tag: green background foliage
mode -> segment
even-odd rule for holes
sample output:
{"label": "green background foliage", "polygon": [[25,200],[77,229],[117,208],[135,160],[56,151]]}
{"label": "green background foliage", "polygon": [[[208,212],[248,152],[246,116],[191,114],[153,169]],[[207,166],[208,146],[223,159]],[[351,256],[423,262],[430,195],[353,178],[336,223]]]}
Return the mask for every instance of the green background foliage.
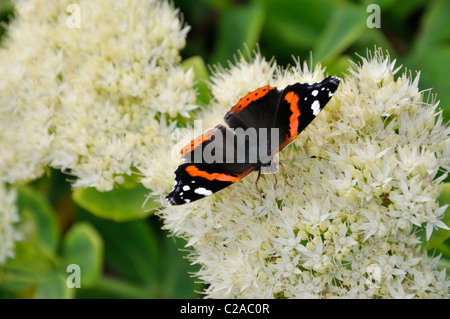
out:
{"label": "green background foliage", "polygon": [[[48,169],[46,176],[26,185],[11,185],[19,194],[18,203],[22,227],[28,229],[26,238],[17,244],[15,257],[0,268],[0,297],[7,298],[199,298],[203,285],[189,275],[198,269],[199,265],[191,265],[186,258],[188,251],[184,249],[185,241],[171,237],[162,228],[162,222],[154,213],[159,204],[150,201],[142,208],[147,192],[134,178],[128,178],[124,184],[105,194],[91,189],[71,190],[66,176],[55,170]],[[210,77],[209,66],[220,64],[225,66],[240,50],[247,58],[256,48],[268,59],[275,57],[279,65],[292,64],[294,56],[315,63],[319,61],[326,67],[329,74],[343,76],[349,66],[349,59],[358,60],[356,53],[365,57],[367,49],[383,48],[415,75],[416,70],[421,70],[420,89],[431,89],[441,102],[446,121],[450,119],[450,14],[450,0],[415,0],[407,1],[385,0],[336,1],[330,0],[259,0],[248,1],[228,0],[175,0],[174,5],[179,7],[187,24],[191,26],[185,49],[181,52],[185,69],[193,67],[197,79],[198,102],[206,105],[212,97],[205,82]],[[450,231],[440,230],[435,232],[425,247],[431,256],[443,254],[440,264],[450,274]],[[68,288],[66,281],[70,274],[66,267],[71,264],[78,264],[81,268],[81,288]],[[381,28],[368,28],[367,20],[372,12],[367,12],[367,8],[373,2],[381,7]],[[0,22],[7,24],[14,15],[14,9],[9,0],[0,0]],[[442,206],[450,202],[450,184],[445,184],[440,200]],[[5,27],[0,25],[0,44],[5,35]],[[443,222],[450,226],[450,214],[448,209]]]}

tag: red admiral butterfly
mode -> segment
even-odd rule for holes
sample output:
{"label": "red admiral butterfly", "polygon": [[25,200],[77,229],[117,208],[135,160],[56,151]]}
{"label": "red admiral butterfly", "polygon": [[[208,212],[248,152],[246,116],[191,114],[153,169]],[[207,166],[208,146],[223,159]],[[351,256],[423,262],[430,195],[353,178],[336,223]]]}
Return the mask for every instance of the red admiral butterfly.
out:
{"label": "red admiral butterfly", "polygon": [[[180,151],[185,163],[179,166],[175,172],[175,187],[166,198],[167,202],[171,205],[179,205],[191,202],[212,194],[236,182],[255,170],[261,173],[261,168],[271,165],[272,156],[291,142],[319,113],[332,97],[339,85],[340,79],[336,77],[330,76],[320,82],[312,84],[302,83],[296,83],[281,90],[271,86],[265,86],[247,94],[233,107],[226,113],[224,118],[230,129],[220,125],[193,140]],[[201,157],[207,150],[211,153],[209,158]]]}

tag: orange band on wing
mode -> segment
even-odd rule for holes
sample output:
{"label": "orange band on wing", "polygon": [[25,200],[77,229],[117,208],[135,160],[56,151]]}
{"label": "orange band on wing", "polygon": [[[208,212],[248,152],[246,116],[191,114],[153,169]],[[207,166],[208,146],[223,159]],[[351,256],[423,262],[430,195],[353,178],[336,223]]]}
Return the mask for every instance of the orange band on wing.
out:
{"label": "orange band on wing", "polygon": [[239,101],[229,112],[233,111],[237,113],[246,107],[251,103],[261,98],[266,95],[269,91],[276,88],[268,85],[265,86],[257,89],[249,93],[239,100]]}
{"label": "orange band on wing", "polygon": [[291,91],[286,94],[285,99],[290,105],[290,109],[292,113],[291,117],[290,115],[289,134],[290,134],[289,139],[293,139],[294,137],[298,135],[299,119],[301,113],[299,109],[299,103],[298,105],[299,97],[296,93],[295,93]]}
{"label": "orange band on wing", "polygon": [[225,182],[231,182],[233,183],[239,180],[245,176],[253,170],[253,168],[250,168],[240,174],[236,175],[230,175],[222,173],[210,173],[203,171],[199,170],[195,165],[189,165],[185,169],[188,174],[193,177],[200,177],[213,181],[213,180]]}
{"label": "orange band on wing", "polygon": [[233,182],[237,181],[240,177],[238,176],[240,175],[236,176],[220,173],[210,173],[203,171],[199,170],[195,165],[191,165],[186,167],[186,171],[190,176],[195,177],[201,177],[210,180],[210,181],[215,180],[227,182]]}
{"label": "orange band on wing", "polygon": [[215,128],[208,131],[204,134],[192,140],[192,141],[180,150],[182,158],[185,154],[192,152],[196,147],[200,145],[204,142],[210,139],[214,134],[214,132],[216,128]]}

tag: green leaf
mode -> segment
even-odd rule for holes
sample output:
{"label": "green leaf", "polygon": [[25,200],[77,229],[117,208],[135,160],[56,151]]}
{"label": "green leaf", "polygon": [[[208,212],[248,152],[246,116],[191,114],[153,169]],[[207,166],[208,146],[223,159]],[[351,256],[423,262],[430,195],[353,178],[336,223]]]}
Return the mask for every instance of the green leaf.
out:
{"label": "green leaf", "polygon": [[365,32],[369,32],[366,23],[366,11],[363,7],[350,4],[346,4],[337,8],[333,13],[328,24],[320,36],[316,39],[313,51],[313,57],[315,61],[320,61],[324,64],[335,58],[346,49]]}
{"label": "green leaf", "polygon": [[152,214],[154,210],[161,205],[156,201],[148,200],[145,207],[142,207],[145,200],[149,192],[141,183],[133,183],[132,187],[125,185],[116,186],[112,191],[106,192],[100,192],[93,188],[78,188],[73,193],[73,199],[78,205],[99,217],[116,221],[125,221],[144,218]]}
{"label": "green leaf", "polygon": [[445,269],[446,271],[447,276],[447,280],[449,279],[450,271],[450,260],[448,259],[441,258],[438,262],[437,264],[437,268],[440,269]]}
{"label": "green leaf", "polygon": [[212,96],[208,86],[206,82],[209,80],[209,73],[205,63],[202,57],[198,56],[195,56],[190,58],[186,59],[181,63],[185,71],[189,70],[191,68],[193,69],[195,76],[195,80],[196,82],[194,86],[198,94],[197,99],[206,106],[209,102]]}
{"label": "green leaf", "polygon": [[333,63],[328,66],[327,65],[326,73],[331,75],[335,75],[341,77],[342,77],[345,72],[346,74],[346,72],[350,66],[350,57],[346,55],[344,55],[339,58],[333,62]]}
{"label": "green leaf", "polygon": [[13,15],[14,13],[14,7],[10,0],[3,0],[1,1],[0,2],[0,45],[1,45],[3,37],[5,30],[6,32],[5,27],[8,22]]}
{"label": "green leaf", "polygon": [[161,287],[158,298],[198,298],[196,291],[200,291],[203,289],[203,285],[197,282],[198,280],[192,277],[192,273],[199,270],[198,264],[196,267],[192,266],[187,258],[188,252],[189,249],[185,248],[186,241],[179,238],[169,237],[165,236],[164,243],[163,271],[160,286]]}
{"label": "green leaf", "polygon": [[[434,249],[446,241],[450,236],[450,230],[440,228],[435,230],[431,236],[426,246],[428,251]],[[450,183],[445,183],[443,186],[443,190],[439,198],[440,207],[445,205],[450,204]],[[450,210],[448,207],[445,212],[442,220],[446,225],[450,227]]]}
{"label": "green leaf", "polygon": [[153,229],[144,221],[133,221],[114,225],[110,225],[109,229],[104,229],[104,233],[108,241],[109,245],[106,256],[108,262],[115,270],[128,278],[138,283],[143,283],[154,284],[158,279],[158,275],[160,268],[160,261],[158,241]]}
{"label": "green leaf", "polygon": [[214,63],[224,63],[232,58],[232,57],[237,51],[245,48],[245,45],[250,52],[255,49],[261,33],[265,17],[263,7],[258,1],[244,6],[240,6],[232,7],[224,11],[218,26],[219,28],[216,44],[210,60]]}
{"label": "green leaf", "polygon": [[321,1],[313,0],[297,1],[299,0],[270,0],[264,2],[266,6],[267,18],[267,22],[264,28],[264,37],[268,38],[268,45],[272,44],[276,47],[280,47],[280,42],[286,45],[290,55],[295,54],[291,50],[301,48],[310,50],[316,41],[321,31],[329,20],[330,14],[335,10],[335,2],[328,0]]}
{"label": "green leaf", "polygon": [[215,7],[220,10],[223,10],[228,8],[231,7],[232,3],[232,1],[228,0],[203,0],[207,3],[214,7]]}
{"label": "green leaf", "polygon": [[183,69],[186,71],[192,67],[194,71],[195,77],[196,79],[201,80],[208,80],[209,78],[209,73],[207,69],[206,65],[202,57],[198,56],[195,56],[190,58],[186,59],[182,62]]}
{"label": "green leaf", "polygon": [[448,62],[450,58],[450,29],[448,26],[450,7],[450,1],[446,0],[436,0],[428,3],[426,11],[422,19],[421,30],[418,37],[414,43],[406,62],[410,67],[421,70],[421,89],[433,88],[432,93],[437,93],[437,99],[441,101],[440,107],[444,109],[444,118],[446,121],[450,120],[450,87],[448,79],[448,75],[450,71],[450,65]]}
{"label": "green leaf", "polygon": [[113,221],[101,219],[80,209],[77,213],[78,218],[85,221],[89,221],[100,233],[105,243],[105,263],[116,272],[131,282],[151,285],[158,282],[161,258],[157,229],[147,222],[142,220],[138,220],[118,223]]}
{"label": "green leaf", "polygon": [[41,282],[37,286],[34,294],[34,298],[39,299],[69,299],[74,297],[75,290],[67,287],[66,278],[63,274],[55,272],[56,273],[51,273],[45,276]]}
{"label": "green leaf", "polygon": [[436,249],[436,254],[442,254],[442,257],[446,259],[450,260],[450,239],[447,239],[444,243],[440,244]]}
{"label": "green leaf", "polygon": [[[414,12],[418,10],[427,2],[429,2],[429,0],[410,0],[406,1],[395,1],[391,7],[387,8],[381,8],[384,13],[385,9],[389,9],[389,13],[393,15],[398,21],[402,21],[407,18],[411,16]],[[366,2],[374,3],[373,2],[373,0],[366,0]]]}
{"label": "green leaf", "polygon": [[101,275],[103,264],[103,240],[95,229],[89,223],[77,223],[70,229],[64,239],[62,250],[62,256],[64,261],[63,265],[65,271],[68,265],[75,264],[80,267],[81,275],[81,287],[86,288],[93,286],[97,282]]}
{"label": "green leaf", "polygon": [[55,250],[58,242],[59,232],[55,214],[52,208],[45,198],[36,192],[30,186],[15,186],[18,192],[18,198],[17,202],[18,208],[24,223],[29,223],[34,225],[32,231],[29,235],[30,238],[25,239],[52,251]]}
{"label": "green leaf", "polygon": [[[195,291],[202,290],[202,285],[196,283],[197,279],[191,278],[190,273],[197,271],[199,266],[192,266],[186,258],[187,252],[178,250],[184,248],[185,240],[168,237],[166,232],[161,236],[161,223],[155,215],[144,221],[139,220],[119,223],[99,218],[81,210],[77,214],[82,220],[86,220],[93,224],[100,233],[105,242],[105,261],[109,269],[121,279],[115,279],[103,277],[100,283],[87,291],[83,291],[81,296],[132,298],[173,298],[177,297],[188,298],[198,297]],[[114,285],[113,281],[119,281],[117,289],[110,290],[109,286]],[[110,294],[104,291],[111,290]]]}
{"label": "green leaf", "polygon": [[33,290],[35,286],[47,273],[53,269],[53,266],[51,262],[41,251],[41,249],[29,242],[18,242],[15,249],[15,258],[8,259],[6,263],[0,267],[0,289],[6,291],[12,292],[19,295],[27,295],[29,291]]}
{"label": "green leaf", "polygon": [[[369,29],[365,32],[351,45],[351,49],[349,49],[349,52],[354,53],[350,50],[354,48],[355,53],[357,53],[362,56],[366,56],[368,49],[373,51],[375,47],[384,49],[382,51],[388,51],[391,55],[393,57],[397,56],[396,51],[380,29],[374,28],[373,29]],[[356,57],[353,54],[352,58]]]}
{"label": "green leaf", "polygon": [[450,120],[450,83],[448,80],[448,74],[450,74],[450,53],[450,45],[432,45],[420,50],[419,52],[412,53],[407,62],[409,65],[414,66],[415,69],[421,70],[420,79],[420,88],[425,89],[432,88],[431,94],[437,94],[437,101],[440,101],[439,107],[444,109],[444,118],[446,121]]}
{"label": "green leaf", "polygon": [[442,43],[450,41],[450,29],[449,25],[450,13],[450,1],[446,0],[438,0],[432,2],[427,6],[427,10],[423,18],[422,23],[422,32],[419,37],[417,41],[417,49],[420,50],[426,48],[430,45],[434,43],[442,42]]}
{"label": "green leaf", "polygon": [[[438,199],[439,202],[441,206],[443,206],[449,204],[450,204],[450,183],[445,183],[444,182],[442,191]],[[449,222],[450,224],[450,214],[446,214],[449,213],[450,213],[450,211],[448,208],[447,211],[445,213],[444,222]]]}
{"label": "green leaf", "polygon": [[97,285],[89,289],[81,289],[77,294],[77,298],[86,299],[152,299],[157,298],[153,291],[142,285],[137,284],[128,282],[120,279],[109,276],[103,276],[100,280]]}
{"label": "green leaf", "polygon": [[15,257],[10,259],[1,267],[0,276],[0,283],[3,289],[12,292],[20,294],[25,294],[29,291],[47,275],[54,267],[59,262],[55,251],[59,238],[59,233],[56,220],[56,216],[48,202],[42,196],[29,186],[14,186],[18,193],[17,204],[21,219],[21,225],[23,225],[29,230],[24,233],[25,237],[15,245]]}

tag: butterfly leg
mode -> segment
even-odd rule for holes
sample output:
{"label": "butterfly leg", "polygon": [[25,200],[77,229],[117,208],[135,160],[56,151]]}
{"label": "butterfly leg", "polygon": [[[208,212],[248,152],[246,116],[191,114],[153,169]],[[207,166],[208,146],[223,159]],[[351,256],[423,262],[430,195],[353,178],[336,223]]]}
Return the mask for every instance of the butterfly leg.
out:
{"label": "butterfly leg", "polygon": [[291,187],[295,187],[289,183],[287,179],[287,176],[285,175],[283,163],[280,162],[279,165],[280,165],[280,169],[281,173],[285,180],[285,183]]}
{"label": "butterfly leg", "polygon": [[265,196],[261,191],[259,187],[258,186],[258,182],[261,176],[261,168],[259,167],[258,171],[258,175],[256,180],[255,182],[255,186],[257,191],[260,196],[261,200],[261,204],[263,200],[264,200]]}
{"label": "butterfly leg", "polygon": [[276,187],[278,183],[277,174],[273,174],[275,179],[275,182],[274,187]]}
{"label": "butterfly leg", "polygon": [[284,176],[286,184],[292,187],[293,187],[287,180],[287,178],[285,174],[284,175],[284,170],[283,163],[288,161],[290,162],[298,160],[307,159],[314,159],[318,157],[314,155],[309,157],[303,158],[298,158],[294,159],[286,160],[279,161],[279,162],[281,173]]}

